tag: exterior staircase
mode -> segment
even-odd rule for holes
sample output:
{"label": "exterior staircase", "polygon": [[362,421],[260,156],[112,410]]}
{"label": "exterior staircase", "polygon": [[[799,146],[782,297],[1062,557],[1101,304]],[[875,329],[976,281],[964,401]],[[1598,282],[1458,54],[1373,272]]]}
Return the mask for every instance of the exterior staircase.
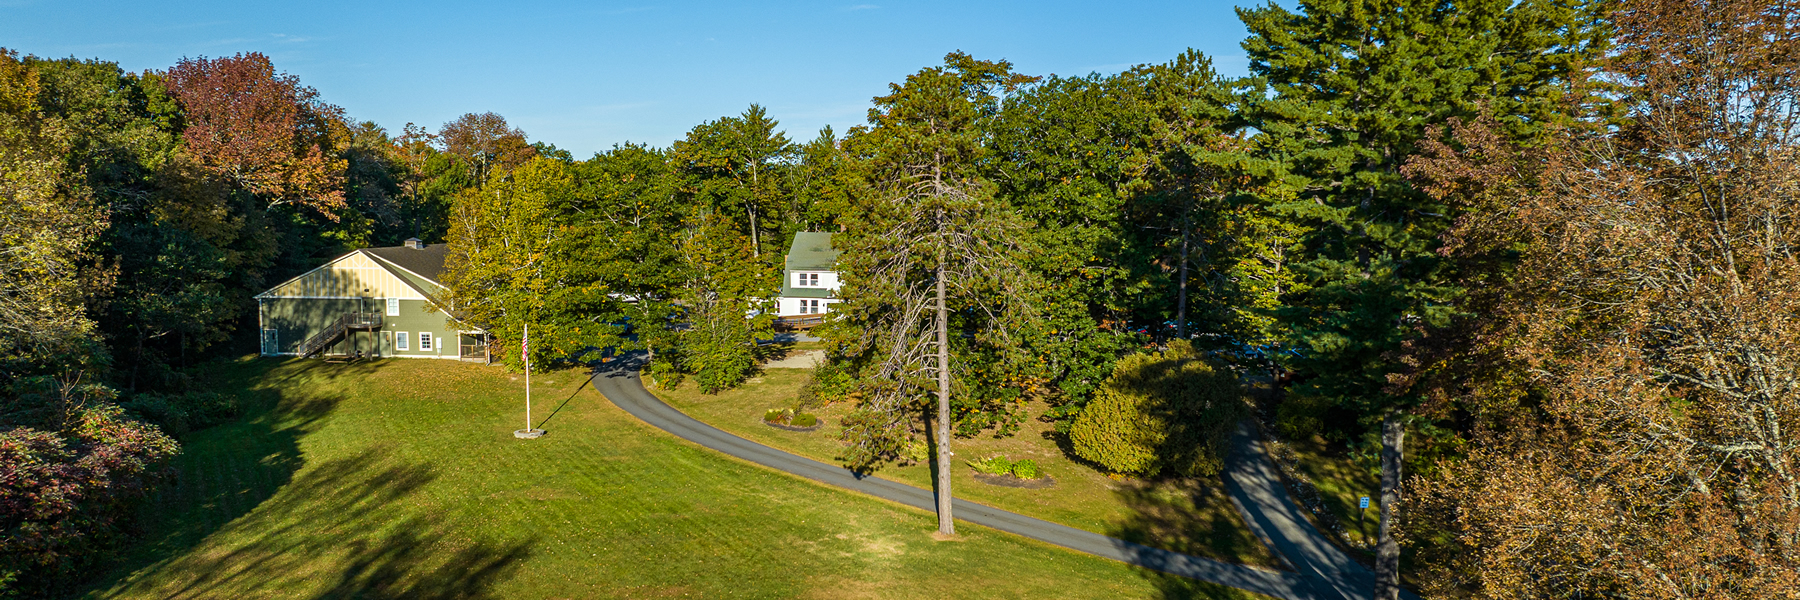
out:
{"label": "exterior staircase", "polygon": [[300,349],[300,356],[304,358],[313,356],[323,352],[346,337],[351,330],[378,330],[382,325],[381,314],[372,312],[351,312],[344,314],[320,331],[303,342]]}

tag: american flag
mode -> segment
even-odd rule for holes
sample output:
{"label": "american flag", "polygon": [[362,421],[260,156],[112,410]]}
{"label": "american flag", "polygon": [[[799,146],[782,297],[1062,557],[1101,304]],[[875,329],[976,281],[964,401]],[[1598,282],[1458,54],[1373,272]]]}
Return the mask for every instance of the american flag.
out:
{"label": "american flag", "polygon": [[521,340],[521,358],[522,362],[527,363],[529,362],[528,353],[528,334],[529,330],[527,325],[524,329]]}

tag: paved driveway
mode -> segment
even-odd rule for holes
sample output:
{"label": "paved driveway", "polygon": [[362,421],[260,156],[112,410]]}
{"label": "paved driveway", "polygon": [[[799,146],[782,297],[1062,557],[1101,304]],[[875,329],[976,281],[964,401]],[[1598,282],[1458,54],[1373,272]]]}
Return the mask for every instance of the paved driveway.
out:
{"label": "paved driveway", "polygon": [[[1227,465],[1227,482],[1232,497],[1246,521],[1296,571],[1280,572],[1176,553],[1013,513],[961,499],[953,499],[955,516],[960,520],[1142,567],[1289,600],[1366,600],[1372,596],[1373,575],[1332,546],[1305,520],[1287,494],[1255,434],[1254,427],[1245,422],[1233,437],[1233,454]],[[621,408],[646,423],[707,448],[780,471],[830,485],[934,512],[936,495],[932,491],[882,479],[862,476],[841,466],[824,463],[751,442],[691,418],[658,399],[640,384],[633,361],[620,361],[594,375],[594,387]]]}

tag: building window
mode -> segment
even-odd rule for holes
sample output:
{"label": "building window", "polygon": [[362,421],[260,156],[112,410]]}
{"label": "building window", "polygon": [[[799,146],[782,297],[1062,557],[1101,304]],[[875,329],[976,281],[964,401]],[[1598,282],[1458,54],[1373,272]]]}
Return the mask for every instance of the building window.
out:
{"label": "building window", "polygon": [[433,350],[433,338],[431,332],[421,332],[418,334],[419,340],[419,351],[429,351]]}
{"label": "building window", "polygon": [[386,301],[386,316],[399,316],[399,298],[388,298]]}
{"label": "building window", "polygon": [[796,287],[819,287],[819,273],[800,273],[796,275],[797,280]]}
{"label": "building window", "polygon": [[400,351],[410,351],[408,333],[406,332],[395,332],[396,345],[396,349]]}
{"label": "building window", "polygon": [[821,301],[814,299],[802,299],[800,302],[800,314],[821,314],[824,312],[821,306]]}

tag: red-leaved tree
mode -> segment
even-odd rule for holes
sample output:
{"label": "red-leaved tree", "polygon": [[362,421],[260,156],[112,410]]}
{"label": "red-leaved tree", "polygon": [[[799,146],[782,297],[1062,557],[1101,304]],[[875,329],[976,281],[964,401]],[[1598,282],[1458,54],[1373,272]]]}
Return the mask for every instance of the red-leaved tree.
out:
{"label": "red-leaved tree", "polygon": [[87,409],[69,431],[56,433],[20,428],[0,432],[0,595],[6,591],[7,580],[38,588],[69,579],[68,575],[116,530],[116,526],[151,489],[152,484],[165,473],[165,462],[179,452],[178,444],[155,427],[125,418],[117,405],[105,404]]}
{"label": "red-leaved tree", "polygon": [[185,111],[184,139],[191,155],[206,168],[265,201],[269,207],[287,204],[310,207],[335,220],[337,210],[346,206],[343,185],[346,162],[333,152],[330,123],[341,118],[341,109],[319,101],[317,91],[301,84],[294,75],[277,73],[267,56],[253,52],[228,57],[184,59],[167,72],[168,91],[179,100]]}

